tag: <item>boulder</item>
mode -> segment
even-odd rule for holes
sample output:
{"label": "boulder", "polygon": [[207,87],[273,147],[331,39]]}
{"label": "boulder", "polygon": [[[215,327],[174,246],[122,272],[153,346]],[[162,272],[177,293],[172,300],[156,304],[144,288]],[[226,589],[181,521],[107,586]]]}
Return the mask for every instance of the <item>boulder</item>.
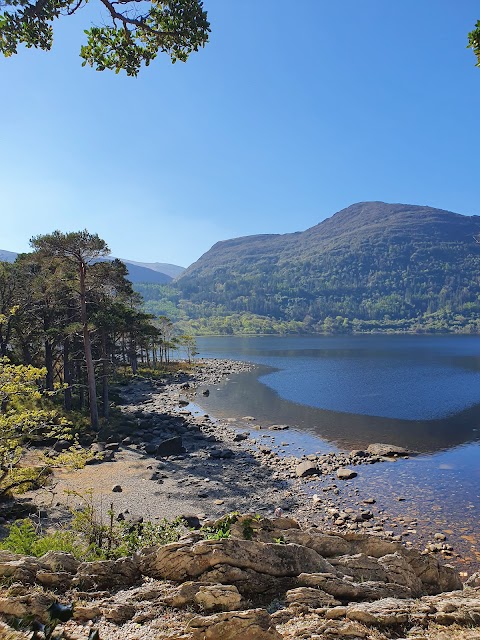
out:
{"label": "boulder", "polygon": [[145,453],[149,455],[155,455],[157,452],[158,448],[156,444],[152,443],[147,443],[146,445],[145,443],[144,449]]}
{"label": "boulder", "polygon": [[421,580],[423,590],[428,594],[432,595],[444,592],[462,589],[462,583],[457,570],[453,567],[440,564],[437,559],[428,554],[422,554],[418,551],[414,549],[403,549],[403,552],[409,564],[417,576]]}
{"label": "boulder", "polygon": [[386,572],[377,559],[361,553],[358,554],[341,556],[330,561],[335,566],[345,575],[353,577],[357,583],[369,580],[385,582],[388,581]]}
{"label": "boulder", "polygon": [[396,627],[404,624],[409,620],[409,616],[412,605],[412,601],[400,600],[391,598],[387,598],[371,603],[360,603],[347,607],[346,617],[351,620],[360,622],[366,625],[371,625],[392,627]]}
{"label": "boulder", "polygon": [[294,584],[293,578],[286,578],[282,579],[269,575],[260,573],[251,569],[243,569],[224,564],[218,565],[202,574],[199,579],[211,583],[232,584],[236,586],[240,593],[248,597],[257,594],[263,594],[269,592],[276,594],[279,590],[291,588]]}
{"label": "boulder", "polygon": [[105,618],[110,621],[118,625],[123,624],[134,617],[136,610],[134,606],[126,603],[118,603],[108,607],[103,608],[102,612]]}
{"label": "boulder", "polygon": [[72,574],[61,571],[54,572],[50,571],[39,570],[36,574],[36,581],[46,588],[57,590],[59,589],[64,590],[68,590],[72,582],[73,578]]}
{"label": "boulder", "polygon": [[9,578],[24,584],[34,584],[37,572],[41,570],[47,570],[50,568],[38,558],[27,556],[23,556],[12,553],[8,551],[0,551],[0,578]]}
{"label": "boulder", "polygon": [[410,455],[410,452],[406,449],[402,447],[394,445],[379,443],[373,443],[368,446],[367,451],[370,455],[377,456],[383,456],[387,457],[396,456],[403,456]]}
{"label": "boulder", "polygon": [[319,474],[319,469],[317,464],[311,461],[307,460],[302,462],[297,465],[295,470],[297,477],[305,477]]}
{"label": "boulder", "polygon": [[49,551],[40,557],[40,561],[53,571],[62,571],[73,574],[76,572],[81,562],[75,558],[72,554],[59,551]]}
{"label": "boulder", "polygon": [[11,616],[16,618],[23,619],[34,617],[38,617],[44,624],[48,619],[48,608],[52,605],[54,598],[50,595],[40,592],[34,591],[26,595],[18,596],[0,597],[0,615]]}
{"label": "boulder", "polygon": [[386,555],[378,559],[378,563],[384,570],[387,576],[387,581],[408,587],[414,596],[418,596],[422,595],[424,588],[421,580],[416,574],[414,570],[404,557],[398,552]]}
{"label": "boulder", "polygon": [[282,640],[282,636],[277,632],[270,616],[266,610],[262,609],[252,609],[243,611],[223,613],[210,616],[198,616],[190,620],[189,628],[192,633],[193,640]]}
{"label": "boulder", "polygon": [[328,607],[333,606],[340,605],[340,602],[334,599],[331,595],[320,589],[316,588],[301,586],[287,591],[286,596],[287,605],[298,604],[304,605],[310,608],[318,608],[328,606]]}
{"label": "boulder", "polygon": [[301,574],[296,581],[300,585],[319,588],[339,600],[346,601],[373,601],[388,597],[401,598],[411,598],[411,592],[409,588],[391,583],[368,581],[358,583],[328,574]]}
{"label": "boulder", "polygon": [[188,579],[196,578],[210,569],[219,565],[226,565],[243,569],[250,569],[259,573],[277,577],[294,577],[306,572],[336,572],[331,564],[313,550],[296,544],[286,544],[264,543],[251,540],[225,539],[221,540],[204,540],[191,545],[181,541],[158,547],[154,550],[141,556],[142,572],[150,577],[182,581]]}
{"label": "boulder", "polygon": [[211,582],[197,581],[187,581],[177,587],[173,593],[165,597],[165,602],[170,606],[178,608],[191,605],[195,602],[195,597],[201,587],[211,585]]}
{"label": "boulder", "polygon": [[186,450],[183,445],[182,438],[178,436],[163,441],[158,444],[156,454],[163,457],[174,455],[180,455],[186,452]]}
{"label": "boulder", "polygon": [[111,560],[88,562],[81,563],[71,585],[86,591],[93,590],[111,589],[121,587],[128,587],[134,585],[140,580],[141,576],[137,561],[133,558],[121,558],[117,560]]}
{"label": "boulder", "polygon": [[351,551],[352,545],[339,535],[333,534],[326,534],[312,528],[307,530],[297,529],[290,529],[284,532],[284,537],[286,541],[308,547],[314,550],[320,555],[326,558],[330,558],[335,556],[347,554]]}
{"label": "boulder", "polygon": [[358,475],[356,471],[346,468],[341,468],[343,467],[336,469],[336,474],[337,478],[342,480],[346,480],[354,478]]}
{"label": "boulder", "polygon": [[215,585],[201,585],[194,597],[195,603],[202,607],[206,611],[234,611],[240,609],[242,598],[238,590],[235,586],[231,585],[213,584]]}

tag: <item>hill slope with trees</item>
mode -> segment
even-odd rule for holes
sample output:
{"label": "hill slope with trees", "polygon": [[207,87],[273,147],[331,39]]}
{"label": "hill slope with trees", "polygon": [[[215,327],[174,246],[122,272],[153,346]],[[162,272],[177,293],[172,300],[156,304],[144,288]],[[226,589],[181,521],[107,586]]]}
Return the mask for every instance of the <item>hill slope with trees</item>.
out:
{"label": "hill slope with trees", "polygon": [[174,282],[173,286],[141,288],[149,310],[160,314],[165,307],[179,304],[176,320],[188,321],[189,329],[199,333],[311,332],[392,330],[403,331],[477,331],[480,327],[480,247],[474,239],[480,232],[480,216],[467,216],[425,206],[365,202],[352,205],[304,232],[279,235],[248,236],[217,243]]}

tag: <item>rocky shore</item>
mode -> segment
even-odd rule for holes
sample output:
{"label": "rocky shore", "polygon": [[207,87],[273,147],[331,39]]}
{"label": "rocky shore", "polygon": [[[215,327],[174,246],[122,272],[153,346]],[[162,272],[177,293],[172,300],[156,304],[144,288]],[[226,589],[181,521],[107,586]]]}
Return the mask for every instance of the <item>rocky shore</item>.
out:
{"label": "rocky shore", "polygon": [[[376,507],[375,495],[361,493],[353,480],[365,465],[388,464],[415,454],[399,447],[374,442],[364,450],[296,456],[282,454],[282,447],[272,445],[274,436],[292,439],[289,425],[274,425],[264,429],[252,416],[244,416],[234,420],[218,420],[195,410],[203,395],[210,393],[221,380],[252,368],[251,364],[224,360],[201,360],[193,371],[179,372],[159,380],[138,379],[119,389],[122,413],[129,419],[122,428],[102,442],[95,443],[92,448],[100,464],[92,464],[80,471],[56,474],[54,492],[30,496],[40,508],[48,507],[49,516],[76,501],[71,492],[82,494],[92,487],[97,508],[106,512],[112,502],[115,512],[128,518],[169,519],[184,515],[201,520],[218,517],[230,511],[251,512],[271,516],[278,509],[306,524],[313,524],[341,532],[367,532],[413,546],[419,524],[413,519],[392,519],[392,515]],[[451,561],[460,563],[461,559],[444,532],[433,530],[422,532],[423,550],[439,554]],[[397,496],[399,504],[405,499]]]}
{"label": "rocky shore", "polygon": [[200,361],[194,371],[180,371],[159,380],[139,379],[118,389],[125,425],[92,446],[92,461],[82,470],[56,472],[54,489],[26,496],[36,505],[45,528],[65,517],[65,509],[91,488],[95,507],[106,516],[111,504],[117,519],[153,521],[181,516],[191,528],[214,527],[226,512],[249,514],[235,517],[226,539],[205,539],[204,532],[187,531],[179,541],[122,560],[82,563],[59,553],[38,559],[21,557],[0,551],[0,573],[6,585],[0,594],[0,613],[7,623],[29,612],[41,617],[51,601],[74,602],[75,615],[65,627],[69,638],[87,638],[94,625],[101,640],[179,639],[192,640],[278,640],[282,638],[364,638],[379,640],[390,638],[468,640],[480,637],[480,577],[472,574],[463,587],[458,569],[440,564],[442,560],[456,561],[456,554],[443,532],[431,532],[428,545],[416,549],[409,536],[417,522],[405,522],[400,531],[388,528],[389,515],[376,508],[375,496],[361,496],[354,479],[366,464],[384,464],[412,454],[397,447],[374,443],[364,451],[336,452],[299,457],[282,455],[271,443],[271,433],[289,432],[289,425],[276,425],[265,430],[249,415],[234,421],[216,420],[197,410],[202,394],[226,377],[249,369],[252,365],[222,360]]}

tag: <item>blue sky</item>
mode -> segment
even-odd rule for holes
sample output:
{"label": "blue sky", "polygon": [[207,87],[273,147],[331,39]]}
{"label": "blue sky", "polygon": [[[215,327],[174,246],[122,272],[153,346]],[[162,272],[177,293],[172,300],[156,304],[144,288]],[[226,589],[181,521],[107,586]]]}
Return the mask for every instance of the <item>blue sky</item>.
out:
{"label": "blue sky", "polygon": [[106,239],[114,255],[136,260],[170,262],[187,266],[219,240],[256,233],[282,233],[306,229],[354,202],[369,200],[426,204],[466,214],[480,214],[479,143],[480,70],[471,51],[466,49],[467,33],[480,17],[480,4],[475,0],[401,0],[296,0],[203,0],[213,27],[210,44],[182,65],[160,57],[136,79],[81,67],[79,53],[85,28],[102,14],[92,0],[87,11],[57,23],[54,48],[50,53],[22,50],[16,57],[0,60],[0,98],[2,121],[0,132],[0,249],[27,251],[29,237],[58,228],[65,231],[86,228]]}

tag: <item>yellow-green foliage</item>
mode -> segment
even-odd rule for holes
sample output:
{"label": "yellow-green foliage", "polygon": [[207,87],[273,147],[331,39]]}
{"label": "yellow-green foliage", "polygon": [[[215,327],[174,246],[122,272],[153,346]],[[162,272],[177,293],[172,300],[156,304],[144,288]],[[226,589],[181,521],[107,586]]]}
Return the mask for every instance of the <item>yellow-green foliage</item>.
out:
{"label": "yellow-green foliage", "polygon": [[95,457],[100,458],[101,454],[95,454],[88,449],[80,448],[76,445],[70,447],[65,451],[56,455],[49,454],[45,454],[42,458],[45,463],[51,467],[58,468],[63,468],[71,470],[83,469],[88,461]]}
{"label": "yellow-green foliage", "polygon": [[19,487],[27,488],[34,485],[47,474],[45,468],[20,470],[20,464],[25,443],[47,438],[71,439],[71,423],[56,411],[41,407],[42,394],[39,390],[38,383],[45,375],[45,369],[22,365],[14,365],[6,358],[0,358],[0,496],[7,494]]}

